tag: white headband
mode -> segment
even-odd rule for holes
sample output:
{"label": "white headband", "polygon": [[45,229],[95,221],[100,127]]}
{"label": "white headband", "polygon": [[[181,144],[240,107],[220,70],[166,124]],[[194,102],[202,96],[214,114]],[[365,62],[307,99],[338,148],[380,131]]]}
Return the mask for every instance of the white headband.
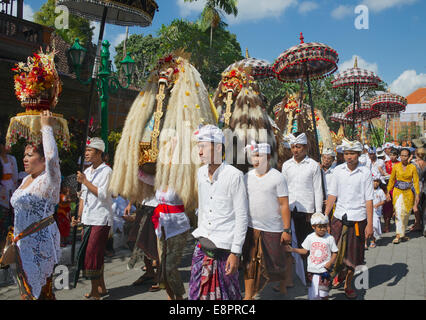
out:
{"label": "white headband", "polygon": [[336,154],[333,149],[329,148],[325,148],[324,150],[323,148],[323,153],[321,154],[325,155],[329,155],[335,157],[336,155]]}
{"label": "white headband", "polygon": [[307,137],[305,133],[301,133],[300,135],[296,137],[292,134],[288,134],[288,135],[284,137],[284,142],[291,146],[291,145],[298,144],[306,145],[307,143]]}
{"label": "white headband", "polygon": [[387,144],[386,142],[383,146],[382,145],[383,149],[395,147],[394,146],[392,143],[387,142]]}
{"label": "white headband", "polygon": [[325,215],[321,213],[314,213],[311,217],[311,221],[310,219],[311,225],[328,224],[329,222],[328,216]]}
{"label": "white headband", "polygon": [[343,151],[351,151],[362,152],[363,150],[363,145],[358,141],[350,141],[346,139],[343,139],[342,142],[342,147]]}
{"label": "white headband", "polygon": [[254,140],[252,140],[250,145],[245,146],[245,150],[249,150],[253,153],[266,154],[270,154],[271,152],[271,148],[269,144],[265,143],[261,143],[257,144]]}
{"label": "white headband", "polygon": [[209,142],[223,144],[224,142],[224,135],[221,129],[213,125],[206,125],[204,126],[200,126],[198,130],[194,132],[194,134],[197,138],[198,142]]}
{"label": "white headband", "polygon": [[105,145],[104,141],[100,138],[96,137],[92,138],[89,138],[86,143],[86,145],[87,147],[96,149],[101,151],[102,152],[106,151],[105,150]]}

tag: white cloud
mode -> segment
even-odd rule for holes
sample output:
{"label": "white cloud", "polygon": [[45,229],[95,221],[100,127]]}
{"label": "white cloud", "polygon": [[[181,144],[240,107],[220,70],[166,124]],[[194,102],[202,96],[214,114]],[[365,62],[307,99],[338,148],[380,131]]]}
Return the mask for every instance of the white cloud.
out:
{"label": "white cloud", "polygon": [[[23,11],[23,19],[29,21],[34,21],[34,13],[35,13],[33,9],[30,5],[26,4],[24,4]],[[12,15],[16,16],[17,14],[17,7],[16,3],[15,3],[12,10]]]}
{"label": "white cloud", "polygon": [[414,3],[418,1],[416,0],[364,0],[362,3],[366,5],[369,9],[370,10],[374,12],[379,12],[390,8],[403,6],[404,5],[409,5]]}
{"label": "white cloud", "polygon": [[[238,14],[237,18],[232,15],[225,15],[225,21],[230,24],[236,24],[248,21],[257,21],[266,18],[276,18],[282,15],[288,7],[297,5],[298,0],[239,0],[237,6],[238,10]],[[176,0],[179,8],[181,17],[187,17],[192,14],[197,13],[201,13],[206,2],[205,0],[201,0],[190,3],[184,2],[184,0]]]}
{"label": "white cloud", "polygon": [[343,62],[339,64],[339,70],[340,72],[350,68],[353,68],[354,66],[355,57],[357,57],[357,59],[358,67],[364,69],[374,72],[377,76],[378,72],[378,67],[377,63],[372,63],[368,62],[361,57],[357,55],[353,55],[351,59]]}
{"label": "white cloud", "polygon": [[270,0],[266,1],[252,0],[238,0],[238,17],[230,16],[226,16],[225,21],[230,24],[236,24],[248,21],[258,21],[267,18],[277,18],[281,16],[289,7],[297,5],[297,0]]}
{"label": "white cloud", "polygon": [[24,4],[23,11],[23,18],[26,20],[30,21],[34,21],[34,11],[30,5],[26,4]]}
{"label": "white cloud", "polygon": [[95,27],[94,31],[93,29],[93,33],[92,42],[96,44],[97,44],[100,30],[100,22],[95,22],[91,21],[90,24],[91,27]]}
{"label": "white cloud", "polygon": [[[111,43],[110,50],[110,58],[113,62],[117,53],[115,47],[119,45],[122,41],[126,39],[126,34],[125,32],[123,33],[117,34],[115,38],[109,43]],[[120,61],[121,61],[123,57],[120,57]],[[128,36],[130,37],[130,32]],[[116,66],[117,68],[120,66]]]}
{"label": "white cloud", "polygon": [[350,15],[353,15],[354,13],[354,9],[352,6],[340,5],[331,12],[331,16],[336,19],[340,20]]}
{"label": "white cloud", "polygon": [[201,13],[205,5],[206,1],[207,0],[199,0],[191,3],[187,2],[184,2],[184,0],[177,0],[177,4],[179,8],[179,12],[181,17],[185,18],[189,16],[194,13]]}
{"label": "white cloud", "polygon": [[122,41],[126,39],[126,32],[122,33],[121,33],[117,35],[111,43],[111,46],[114,47],[118,46]]}
{"label": "white cloud", "polygon": [[305,14],[318,8],[319,6],[316,2],[310,1],[306,1],[301,3],[298,10],[300,14]]}
{"label": "white cloud", "polygon": [[399,94],[403,96],[407,96],[419,88],[426,87],[426,74],[422,73],[418,74],[415,70],[406,70],[395,80],[390,85],[391,92]]}

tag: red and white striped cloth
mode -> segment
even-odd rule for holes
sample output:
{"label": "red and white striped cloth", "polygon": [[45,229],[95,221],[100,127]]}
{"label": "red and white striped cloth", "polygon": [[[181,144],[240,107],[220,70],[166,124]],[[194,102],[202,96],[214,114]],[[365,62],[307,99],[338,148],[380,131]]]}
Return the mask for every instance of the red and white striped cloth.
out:
{"label": "red and white striped cloth", "polygon": [[151,219],[153,223],[157,237],[161,239],[162,233],[162,229],[164,229],[165,235],[163,236],[167,239],[185,232],[190,229],[189,220],[185,213],[184,205],[181,202],[178,196],[172,191],[170,190],[166,192],[156,191],[156,198],[159,203],[155,210]]}

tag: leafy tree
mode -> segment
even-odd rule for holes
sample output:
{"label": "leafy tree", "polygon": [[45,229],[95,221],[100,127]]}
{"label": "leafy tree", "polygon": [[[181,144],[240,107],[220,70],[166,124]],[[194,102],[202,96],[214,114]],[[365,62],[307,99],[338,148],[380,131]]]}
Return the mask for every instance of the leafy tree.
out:
{"label": "leafy tree", "polygon": [[415,125],[411,125],[409,126],[403,126],[401,130],[397,135],[397,140],[400,141],[406,141],[414,139],[417,137],[421,136],[421,130],[420,126]]}
{"label": "leafy tree", "polygon": [[55,13],[56,1],[54,0],[47,0],[41,7],[39,11],[34,14],[34,21],[39,24],[50,27],[54,28],[57,33],[69,44],[73,44],[75,38],[79,38],[82,45],[86,45],[92,42],[93,32],[94,27],[91,27],[89,21],[83,18],[70,14],[69,17],[69,29],[65,30],[61,29],[55,29],[55,20],[60,14]]}
{"label": "leafy tree", "polygon": [[[150,72],[160,55],[160,46],[161,42],[159,38],[153,37],[152,35],[144,36],[141,34],[133,34],[126,40],[126,50],[129,52],[136,63],[136,68],[134,76],[134,84],[138,87],[142,87],[148,77]],[[119,62],[124,58],[123,53],[124,40],[116,48],[117,53],[114,59],[115,65],[119,67]]]}
{"label": "leafy tree", "polygon": [[[138,68],[138,85],[141,87],[146,80],[157,59],[178,49],[182,49],[191,54],[191,62],[197,69],[200,73],[204,82],[210,91],[216,88],[221,78],[221,73],[232,63],[243,58],[240,45],[237,40],[235,34],[231,34],[225,27],[219,26],[216,31],[216,41],[212,44],[212,48],[209,47],[209,38],[208,33],[202,30],[199,21],[195,23],[177,19],[169,25],[163,25],[158,32],[156,37],[150,36],[134,35],[130,36],[126,44],[126,49],[130,52],[136,63]],[[116,66],[123,56],[123,42],[116,47],[117,55],[115,59]]]}
{"label": "leafy tree", "polygon": [[[232,14],[236,17],[238,13],[237,4],[237,0],[207,0],[206,4],[202,12],[201,17],[201,27],[203,31],[205,31],[210,28],[210,48],[212,47],[213,37],[213,30],[219,27],[226,25],[222,20],[224,13],[228,15]],[[194,2],[198,0],[183,0],[186,2]]]}

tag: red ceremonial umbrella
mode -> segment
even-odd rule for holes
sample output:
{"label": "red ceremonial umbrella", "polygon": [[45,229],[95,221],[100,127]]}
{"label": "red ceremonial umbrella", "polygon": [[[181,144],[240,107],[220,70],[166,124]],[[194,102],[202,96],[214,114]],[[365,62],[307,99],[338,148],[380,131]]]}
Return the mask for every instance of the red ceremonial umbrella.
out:
{"label": "red ceremonial umbrella", "polygon": [[[371,121],[373,119],[381,117],[381,112],[372,108],[370,103],[366,101],[362,101],[358,108],[354,108],[352,103],[345,110],[345,118],[349,120],[354,125],[356,123],[368,122],[368,126],[375,136],[378,137],[378,133],[375,129]],[[362,125],[361,128],[365,128]]]}
{"label": "red ceremonial umbrella", "polygon": [[[364,69],[358,68],[357,58],[355,58],[354,67],[346,70],[336,75],[334,80],[332,82],[333,88],[346,87],[353,86],[354,94],[354,101],[352,105],[353,109],[353,114],[357,114],[356,109],[361,107],[360,94],[361,89],[373,88],[377,88],[381,80],[375,73]],[[355,130],[355,117],[352,117],[353,121],[353,134],[352,138],[354,138]],[[361,114],[365,114],[362,111]]]}
{"label": "red ceremonial umbrella", "polygon": [[251,69],[250,73],[255,80],[259,80],[275,78],[275,74],[272,66],[266,61],[261,59],[251,58],[246,58],[236,62],[227,67],[224,72],[226,73],[230,71],[235,68],[238,69],[242,68],[243,69]]}
{"label": "red ceremonial umbrella", "polygon": [[384,133],[384,142],[385,140],[388,128],[390,113],[397,113],[405,111],[407,103],[408,103],[406,98],[402,96],[388,92],[379,95],[374,97],[370,100],[370,104],[373,109],[383,112],[387,114],[387,116]]}
{"label": "red ceremonial umbrella", "polygon": [[304,43],[304,38],[301,32],[300,37],[301,43],[286,50],[278,57],[274,64],[273,69],[277,76],[278,80],[285,82],[294,82],[300,80],[301,84],[300,105],[303,105],[303,90],[304,80],[307,84],[309,97],[309,103],[311,107],[313,126],[318,154],[320,155],[318,134],[316,128],[316,122],[310,82],[311,79],[320,79],[337,71],[338,54],[335,50],[325,44],[313,42],[309,43]]}
{"label": "red ceremonial umbrella", "polygon": [[353,107],[353,103],[350,104],[345,110],[345,117],[351,122],[360,122],[372,120],[372,119],[380,117],[381,113],[381,112],[372,108],[369,102],[365,101],[361,102],[361,103],[360,107],[356,108]]}
{"label": "red ceremonial umbrella", "polygon": [[330,117],[330,119],[331,121],[339,123],[344,125],[353,122],[345,117],[345,113],[333,113]]}

